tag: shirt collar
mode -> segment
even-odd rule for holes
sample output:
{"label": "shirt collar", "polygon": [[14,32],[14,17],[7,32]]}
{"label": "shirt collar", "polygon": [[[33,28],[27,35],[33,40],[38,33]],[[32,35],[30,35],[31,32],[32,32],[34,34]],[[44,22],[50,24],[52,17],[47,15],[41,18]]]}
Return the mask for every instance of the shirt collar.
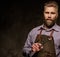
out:
{"label": "shirt collar", "polygon": [[52,28],[48,29],[45,28],[43,23],[40,28],[41,30],[41,28],[47,31],[51,31],[53,28],[57,33],[59,31],[58,26],[56,23],[55,24]]}

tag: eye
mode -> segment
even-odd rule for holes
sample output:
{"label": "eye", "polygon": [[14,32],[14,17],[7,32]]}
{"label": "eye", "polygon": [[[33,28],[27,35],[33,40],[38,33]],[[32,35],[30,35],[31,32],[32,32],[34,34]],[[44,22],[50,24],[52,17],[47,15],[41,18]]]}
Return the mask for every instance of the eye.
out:
{"label": "eye", "polygon": [[46,12],[44,13],[49,14],[49,12]]}
{"label": "eye", "polygon": [[51,12],[51,14],[55,14],[55,12]]}

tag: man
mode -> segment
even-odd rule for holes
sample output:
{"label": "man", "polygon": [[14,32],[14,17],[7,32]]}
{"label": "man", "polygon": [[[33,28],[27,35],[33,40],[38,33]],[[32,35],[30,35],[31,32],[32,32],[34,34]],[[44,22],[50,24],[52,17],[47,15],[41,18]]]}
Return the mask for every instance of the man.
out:
{"label": "man", "polygon": [[[44,49],[44,46],[40,43],[35,42],[36,40],[37,35],[40,34],[41,30],[39,29],[43,28],[43,30],[41,34],[48,35],[50,35],[52,28],[54,30],[53,35],[52,34],[54,41],[54,46],[55,44],[54,48],[55,46],[56,56],[59,57],[60,57],[60,25],[59,27],[56,23],[56,21],[58,17],[58,6],[56,2],[55,1],[51,1],[46,3],[45,2],[43,14],[44,14],[44,23],[40,26],[37,27],[33,29],[29,32],[28,37],[24,46],[23,51],[23,55],[27,57],[33,57],[35,53],[41,51],[39,50]],[[51,40],[51,39],[50,38],[50,40]],[[50,44],[49,43],[49,45],[50,45]]]}

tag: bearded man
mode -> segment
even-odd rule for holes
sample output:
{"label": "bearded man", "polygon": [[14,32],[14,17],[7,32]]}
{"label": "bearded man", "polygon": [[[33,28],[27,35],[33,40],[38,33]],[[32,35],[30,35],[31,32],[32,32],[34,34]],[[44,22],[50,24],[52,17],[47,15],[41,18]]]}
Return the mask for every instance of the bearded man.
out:
{"label": "bearded man", "polygon": [[[27,39],[23,48],[23,55],[27,57],[44,57],[45,56],[45,57],[60,57],[60,26],[59,26],[56,24],[56,21],[58,19],[58,4],[55,1],[49,1],[49,2],[47,2],[44,4],[44,11],[43,11],[43,14],[44,14],[44,23],[42,25],[38,26],[36,28],[34,28],[29,32]],[[41,38],[41,35],[46,35],[46,36],[50,36],[51,37],[45,38],[45,36],[43,38]],[[54,41],[52,41],[52,37],[51,36],[53,36]],[[40,40],[40,42],[38,42],[39,40],[38,38],[41,38]],[[49,53],[50,51],[52,51],[52,53]],[[39,51],[39,56],[36,55],[38,54]],[[42,41],[41,39],[43,39]],[[46,40],[47,38],[48,40]],[[56,50],[54,51],[54,49]],[[53,42],[54,42],[54,45]],[[48,51],[45,51],[48,50]],[[38,39],[38,41],[37,40]],[[52,48],[54,48],[52,49]],[[42,53],[44,53],[42,54]],[[57,54],[55,55],[55,54]],[[38,36],[37,36],[38,35]],[[40,36],[39,36],[40,35]],[[46,43],[45,43],[46,42]],[[44,43],[44,44],[43,43]],[[48,44],[48,45],[47,44]],[[46,45],[47,45],[47,46]],[[53,46],[53,47],[52,47]],[[51,47],[52,47],[52,48]],[[51,49],[51,50],[50,50]],[[52,50],[53,50],[53,51]],[[49,51],[49,52],[48,51]],[[47,52],[47,53],[46,53]],[[44,54],[45,54],[45,55]],[[42,55],[42,56],[41,55]],[[43,55],[44,55],[44,56]],[[46,56],[45,56],[46,55]]]}

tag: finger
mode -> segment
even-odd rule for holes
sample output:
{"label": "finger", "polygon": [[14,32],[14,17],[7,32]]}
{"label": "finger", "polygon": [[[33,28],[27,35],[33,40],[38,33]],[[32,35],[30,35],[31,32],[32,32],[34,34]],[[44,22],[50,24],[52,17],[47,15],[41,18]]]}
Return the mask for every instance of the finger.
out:
{"label": "finger", "polygon": [[35,52],[39,51],[40,49],[36,47],[33,47],[33,49],[31,49]]}
{"label": "finger", "polygon": [[35,43],[34,45],[38,48],[39,48],[39,43]]}
{"label": "finger", "polygon": [[34,43],[32,46],[32,50],[37,51],[39,51],[41,48],[41,44],[39,43]]}
{"label": "finger", "polygon": [[34,47],[36,50],[37,51],[41,50],[39,48],[39,46],[37,42],[36,44],[35,42]]}
{"label": "finger", "polygon": [[43,49],[43,46],[41,46],[41,49]]}
{"label": "finger", "polygon": [[32,49],[36,49],[36,47],[34,43],[32,46]]}
{"label": "finger", "polygon": [[37,44],[40,46],[42,46],[42,44],[40,43]]}
{"label": "finger", "polygon": [[33,50],[31,51],[36,52],[36,48],[33,44],[32,49]]}
{"label": "finger", "polygon": [[39,47],[37,43],[34,43],[32,46],[32,50],[35,51],[39,51]]}
{"label": "finger", "polygon": [[43,49],[43,45],[40,43],[38,44],[40,49]]}

